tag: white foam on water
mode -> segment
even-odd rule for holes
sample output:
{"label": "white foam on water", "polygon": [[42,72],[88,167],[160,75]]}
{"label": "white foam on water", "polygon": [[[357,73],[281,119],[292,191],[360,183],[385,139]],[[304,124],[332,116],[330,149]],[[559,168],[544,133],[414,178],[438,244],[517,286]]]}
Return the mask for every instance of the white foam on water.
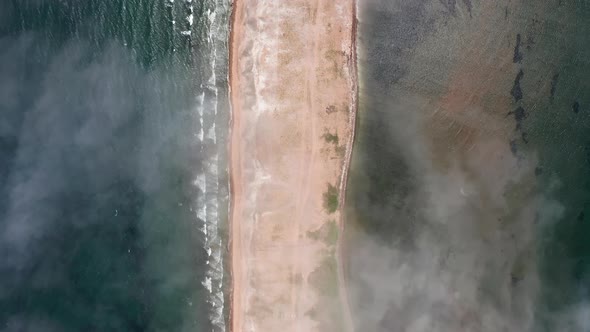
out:
{"label": "white foam on water", "polygon": [[207,277],[206,277],[202,283],[208,291],[210,293],[212,293],[212,285],[211,278]]}
{"label": "white foam on water", "polygon": [[199,117],[199,121],[200,125],[199,129],[198,136],[197,136],[200,142],[202,142],[204,137],[204,131],[203,126],[204,122],[203,118],[204,102],[205,92],[203,91],[197,98],[197,110]]}
{"label": "white foam on water", "polygon": [[216,142],[216,132],[215,123],[212,123],[214,124],[210,127],[206,136],[207,138],[213,140],[211,141]]}
{"label": "white foam on water", "polygon": [[187,0],[187,2],[191,4],[189,7],[189,14],[186,18],[190,26],[192,27],[194,20],[194,9],[192,5],[192,0]]}
{"label": "white foam on water", "polygon": [[[198,122],[193,134],[194,138],[200,146],[200,156],[202,160],[202,168],[195,174],[193,185],[197,187],[196,207],[190,209],[194,214],[196,227],[203,235],[203,249],[207,255],[206,264],[208,268],[201,283],[206,288],[210,295],[206,302],[210,304],[210,321],[213,327],[212,332],[225,332],[223,280],[224,276],[223,263],[223,251],[225,247],[222,238],[219,233],[220,177],[219,179],[220,158],[216,151],[222,150],[217,147],[218,141],[217,129],[228,125],[225,123],[217,125],[219,105],[219,87],[227,82],[219,82],[217,72],[224,71],[224,67],[218,68],[218,64],[224,66],[227,61],[227,44],[229,33],[229,16],[232,0],[203,0],[198,4],[204,6],[206,21],[195,19],[194,4],[193,0],[178,1],[172,0],[164,0],[166,7],[171,8],[172,13],[182,13],[182,22],[188,22],[188,26],[182,26],[181,30],[176,30],[178,18],[173,16],[171,20],[171,25],[175,32],[185,36],[192,36],[194,32],[206,29],[205,40],[200,40],[199,54],[204,57],[202,63],[207,63],[206,68],[199,68],[199,72],[203,75],[201,85],[196,88],[194,109]],[[200,36],[200,32],[193,35]]]}
{"label": "white foam on water", "polygon": [[197,103],[197,110],[199,115],[202,116],[203,114],[203,109],[205,94],[206,93],[202,92],[196,97]]}
{"label": "white foam on water", "polygon": [[212,10],[208,10],[207,13],[208,18],[211,25],[215,22],[215,20],[217,13],[215,10],[211,11]]}
{"label": "white foam on water", "polygon": [[[228,52],[222,48],[227,48],[227,42],[229,23],[230,0],[209,0],[205,11],[207,19],[207,41],[209,48],[207,58],[210,67],[203,71],[208,75],[204,81],[201,94],[197,97],[197,101],[200,127],[197,136],[203,144],[214,147],[214,149],[202,149],[204,159],[203,163],[202,174],[196,177],[195,184],[200,190],[201,194],[198,200],[199,211],[197,211],[197,217],[204,222],[203,231],[205,236],[204,247],[208,258],[206,262],[209,268],[202,283],[209,292],[210,296],[207,302],[211,305],[210,320],[216,332],[225,332],[223,280],[224,276],[223,263],[223,253],[224,247],[223,240],[219,233],[219,196],[220,180],[219,176],[220,160],[217,147],[218,141],[217,133],[218,127],[216,123],[219,106],[219,92],[218,85],[223,83],[218,82],[217,71],[224,68],[218,68],[218,64],[225,64],[226,59],[219,57]],[[220,16],[227,20],[219,20]],[[193,0],[186,0],[190,3]]]}

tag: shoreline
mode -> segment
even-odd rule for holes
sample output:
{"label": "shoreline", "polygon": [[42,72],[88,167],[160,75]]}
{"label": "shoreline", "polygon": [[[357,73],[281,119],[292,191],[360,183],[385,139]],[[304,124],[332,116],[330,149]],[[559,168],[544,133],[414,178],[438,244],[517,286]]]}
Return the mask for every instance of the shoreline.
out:
{"label": "shoreline", "polygon": [[349,332],[353,332],[355,328],[346,280],[346,264],[344,263],[345,251],[345,247],[344,236],[346,220],[346,193],[348,178],[354,145],[356,131],[358,108],[359,110],[359,90],[357,52],[358,7],[358,0],[352,0],[352,30],[351,53],[351,62],[349,66],[351,74],[351,83],[352,87],[351,91],[352,99],[349,125],[351,130],[349,140],[347,143],[346,154],[342,168],[342,172],[340,190],[341,194],[340,199],[339,237],[336,245],[336,259],[338,267],[339,295],[343,313],[346,317]]}
{"label": "shoreline", "polygon": [[236,320],[234,317],[235,307],[235,290],[235,276],[236,272],[234,249],[235,248],[234,239],[235,232],[233,218],[234,213],[235,181],[235,169],[232,165],[235,159],[233,154],[235,149],[233,142],[235,130],[234,131],[236,113],[234,110],[234,105],[233,98],[234,94],[232,89],[234,78],[234,62],[233,57],[234,53],[235,15],[236,4],[241,0],[232,0],[230,6],[229,30],[228,51],[229,66],[228,75],[228,85],[229,107],[230,113],[229,117],[228,136],[228,171],[229,185],[228,224],[228,256],[230,261],[229,268],[230,281],[229,290],[228,320],[227,325],[228,332],[234,332],[234,327],[233,325]]}

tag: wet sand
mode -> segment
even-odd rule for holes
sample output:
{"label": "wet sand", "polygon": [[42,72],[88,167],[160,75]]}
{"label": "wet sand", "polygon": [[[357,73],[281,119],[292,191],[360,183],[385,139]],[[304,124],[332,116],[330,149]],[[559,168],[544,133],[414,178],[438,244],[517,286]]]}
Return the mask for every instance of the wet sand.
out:
{"label": "wet sand", "polygon": [[341,204],[352,143],[356,97],[354,37],[354,1],[301,0],[288,2],[243,0],[234,2],[230,51],[230,84],[232,109],[231,158],[230,165],[232,195],[231,226],[232,286],[231,331],[341,331],[349,325],[346,305],[343,310],[341,274],[337,256],[341,225]]}

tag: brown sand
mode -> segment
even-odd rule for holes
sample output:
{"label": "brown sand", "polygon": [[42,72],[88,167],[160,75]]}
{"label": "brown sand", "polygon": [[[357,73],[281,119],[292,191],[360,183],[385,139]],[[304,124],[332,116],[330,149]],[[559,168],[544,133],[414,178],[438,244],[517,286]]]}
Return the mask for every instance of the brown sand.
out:
{"label": "brown sand", "polygon": [[231,331],[341,331],[347,324],[346,305],[341,306],[342,284],[339,264],[335,264],[338,242],[333,238],[330,226],[341,227],[340,210],[343,195],[339,195],[339,208],[331,212],[325,201],[329,185],[343,193],[347,166],[351,149],[356,101],[354,34],[355,5],[353,0],[299,0],[287,1],[265,0],[234,0],[232,24],[230,89],[232,106],[231,162],[232,196],[231,227],[232,280]]}

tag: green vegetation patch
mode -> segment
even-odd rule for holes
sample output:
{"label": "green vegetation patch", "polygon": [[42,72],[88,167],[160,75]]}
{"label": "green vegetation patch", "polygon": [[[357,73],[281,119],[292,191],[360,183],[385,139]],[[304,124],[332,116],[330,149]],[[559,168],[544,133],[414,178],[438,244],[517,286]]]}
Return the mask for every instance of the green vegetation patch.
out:
{"label": "green vegetation patch", "polygon": [[327,132],[321,137],[328,143],[332,143],[336,145],[338,145],[339,141],[339,138],[337,134],[332,134],[328,132]]}
{"label": "green vegetation patch", "polygon": [[346,151],[346,146],[342,145],[343,146],[337,146],[335,149],[336,154],[340,157],[343,158],[345,157]]}
{"label": "green vegetation patch", "polygon": [[337,110],[337,109],[335,105],[328,105],[330,106],[326,107],[326,112],[327,114],[331,114],[338,111]]}
{"label": "green vegetation patch", "polygon": [[338,265],[334,254],[329,254],[315,270],[308,277],[309,284],[313,287],[319,290],[319,303],[307,313],[308,316],[319,323],[320,330],[328,332],[344,331],[343,319],[341,309],[341,305],[339,295]]}
{"label": "green vegetation patch", "polygon": [[324,207],[330,214],[335,212],[337,210],[339,202],[338,201],[338,189],[334,186],[330,184],[328,184],[328,189],[323,195],[323,199]]}
{"label": "green vegetation patch", "polygon": [[309,276],[308,282],[315,288],[319,289],[322,295],[333,299],[337,299],[338,293],[338,267],[336,258],[334,254],[329,254],[322,262]]}
{"label": "green vegetation patch", "polygon": [[338,240],[339,232],[338,226],[335,220],[333,219],[326,222],[318,229],[314,231],[310,231],[307,233],[310,238],[317,241],[318,240],[322,241],[329,246],[335,246]]}

